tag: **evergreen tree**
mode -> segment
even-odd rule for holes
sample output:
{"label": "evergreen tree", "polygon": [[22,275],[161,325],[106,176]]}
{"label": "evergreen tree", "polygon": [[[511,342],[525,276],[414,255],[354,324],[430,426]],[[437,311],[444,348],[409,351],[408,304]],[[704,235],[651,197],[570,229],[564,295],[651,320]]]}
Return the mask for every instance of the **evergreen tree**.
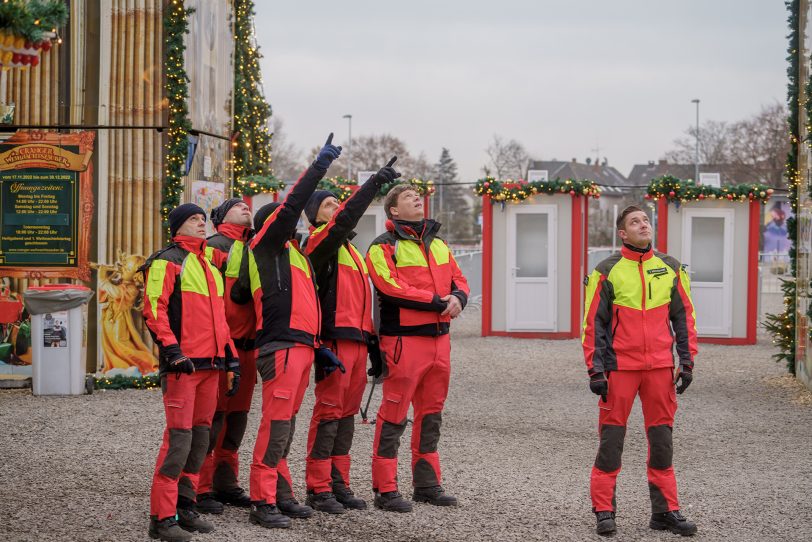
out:
{"label": "evergreen tree", "polygon": [[447,241],[452,243],[472,242],[474,219],[472,215],[472,208],[469,194],[465,187],[459,183],[456,164],[447,148],[443,148],[439,160],[435,166],[435,179],[436,191],[434,199],[435,218],[443,224],[443,234]]}

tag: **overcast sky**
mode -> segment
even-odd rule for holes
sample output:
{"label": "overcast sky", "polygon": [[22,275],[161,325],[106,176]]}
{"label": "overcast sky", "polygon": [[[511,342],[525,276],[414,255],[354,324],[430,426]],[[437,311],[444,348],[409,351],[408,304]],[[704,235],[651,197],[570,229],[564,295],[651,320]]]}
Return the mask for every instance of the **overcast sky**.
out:
{"label": "overcast sky", "polygon": [[787,13],[782,0],[443,0],[413,0],[397,2],[364,0],[287,2],[256,1],[256,23],[266,95],[276,115],[282,116],[289,139],[305,150],[321,143],[328,132],[334,130],[340,143],[347,139],[347,122],[342,115],[353,114],[353,136],[390,133],[404,140],[413,154],[423,152],[435,163],[444,145],[458,162],[461,180],[476,181],[487,158],[485,150],[494,133],[520,141],[534,159],[595,158],[597,151],[626,176],[634,164],[660,158],[695,120],[694,98],[701,98],[700,119],[735,121],[757,112],[763,104],[785,100]]}

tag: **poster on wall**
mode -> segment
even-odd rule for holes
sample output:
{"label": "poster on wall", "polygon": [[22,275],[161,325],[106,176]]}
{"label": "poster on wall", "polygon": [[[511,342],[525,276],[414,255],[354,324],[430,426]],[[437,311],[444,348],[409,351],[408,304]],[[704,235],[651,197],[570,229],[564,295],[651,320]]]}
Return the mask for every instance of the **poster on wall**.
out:
{"label": "poster on wall", "polygon": [[192,187],[191,202],[196,204],[206,211],[207,219],[207,235],[211,235],[215,232],[208,218],[212,209],[218,206],[225,201],[225,183],[204,181],[192,181]]}
{"label": "poster on wall", "polygon": [[768,202],[765,210],[762,228],[762,250],[765,259],[770,262],[779,261],[789,263],[789,258],[790,242],[788,234],[787,224],[787,220],[794,216],[791,207],[790,203],[787,199],[774,198]]}
{"label": "poster on wall", "polygon": [[0,275],[34,279],[46,277],[73,278],[90,281],[88,255],[93,209],[91,157],[95,132],[84,132],[69,134],[34,131],[20,131],[0,144]]}

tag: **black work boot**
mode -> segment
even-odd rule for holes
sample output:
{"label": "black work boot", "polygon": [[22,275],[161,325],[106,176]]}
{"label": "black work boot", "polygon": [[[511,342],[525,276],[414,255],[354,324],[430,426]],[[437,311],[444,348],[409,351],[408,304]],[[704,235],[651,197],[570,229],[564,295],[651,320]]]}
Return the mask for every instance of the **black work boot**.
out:
{"label": "black work boot", "polygon": [[650,528],[656,530],[668,530],[675,534],[679,534],[683,536],[692,536],[697,532],[697,528],[696,524],[688,520],[678,510],[661,513],[653,513],[650,522]]}
{"label": "black work boot", "polygon": [[344,485],[334,484],[333,487],[333,493],[337,501],[343,505],[346,509],[363,510],[367,509],[367,503],[362,498],[356,497],[353,491]]}
{"label": "black work boot", "polygon": [[412,511],[412,504],[403,498],[401,494],[397,491],[391,491],[393,492],[375,493],[374,506],[379,509],[386,511],[406,513]]}
{"label": "black work boot", "polygon": [[202,518],[199,513],[191,509],[177,508],[178,519],[178,523],[182,529],[192,532],[208,533],[215,530],[214,525],[210,522]]}
{"label": "black work boot", "polygon": [[217,491],[214,496],[221,503],[232,506],[244,508],[249,508],[251,505],[251,501],[247,492],[242,487],[237,487],[223,491]]}
{"label": "black work boot", "polygon": [[315,511],[310,506],[302,505],[294,498],[278,499],[277,506],[281,513],[291,518],[303,519],[311,517]]}
{"label": "black work boot", "polygon": [[335,499],[336,498],[332,492],[326,491],[328,492],[313,493],[308,491],[306,502],[309,506],[318,511],[333,514],[344,514],[346,511],[343,505]]}
{"label": "black work boot", "polygon": [[442,486],[432,486],[434,487],[420,488],[414,488],[413,499],[416,502],[422,502],[437,506],[457,506],[458,502],[456,497],[446,494]]}
{"label": "black work boot", "polygon": [[615,512],[609,511],[601,511],[595,513],[597,522],[596,531],[597,534],[604,536],[612,535],[616,533]]}
{"label": "black work boot", "polygon": [[259,525],[266,528],[286,528],[290,527],[290,519],[286,516],[280,513],[279,509],[275,505],[263,504],[252,504],[249,519],[250,523]]}
{"label": "black work boot", "polygon": [[205,514],[222,514],[224,510],[223,504],[215,498],[213,493],[205,493],[197,495],[197,501],[194,508],[199,512]]}
{"label": "black work boot", "polygon": [[150,538],[157,539],[167,542],[187,542],[192,539],[192,535],[180,527],[174,516],[171,516],[162,520],[155,518],[151,518],[148,531]]}

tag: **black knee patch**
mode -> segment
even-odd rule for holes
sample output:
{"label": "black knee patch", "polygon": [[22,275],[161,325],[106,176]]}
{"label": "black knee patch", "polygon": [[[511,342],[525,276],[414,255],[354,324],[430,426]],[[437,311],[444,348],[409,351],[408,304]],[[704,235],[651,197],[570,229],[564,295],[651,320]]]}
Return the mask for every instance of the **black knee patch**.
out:
{"label": "black knee patch", "polygon": [[649,482],[650,499],[651,501],[652,513],[664,513],[669,511],[668,504],[660,489],[653,483]]}
{"label": "black knee patch", "polygon": [[414,487],[419,488],[432,487],[440,485],[438,477],[429,462],[421,458],[416,463],[413,470],[413,481]]}
{"label": "black knee patch", "polygon": [[600,432],[600,441],[598,453],[595,462],[595,467],[604,472],[612,472],[620,468],[626,430],[626,426],[608,425],[602,425]]}
{"label": "black knee patch", "polygon": [[292,441],[295,433],[296,425],[296,416],[294,415],[290,421],[290,426],[288,440],[283,453],[282,457],[286,458],[288,457]]}
{"label": "black knee patch", "polygon": [[277,502],[293,498],[293,492],[291,487],[287,480],[282,476],[278,475],[277,481],[276,496]]}
{"label": "black knee patch", "polygon": [[649,467],[653,469],[663,470],[672,466],[673,447],[672,440],[672,427],[665,425],[648,427],[647,434],[650,448],[649,461]]}
{"label": "black knee patch", "polygon": [[233,412],[226,415],[225,433],[222,444],[223,449],[235,451],[239,449],[247,426],[247,412]]}
{"label": "black knee patch", "polygon": [[406,427],[405,419],[402,424],[395,424],[385,421],[383,422],[381,430],[380,438],[376,455],[386,458],[396,458],[398,454],[400,439]]}
{"label": "black knee patch", "polygon": [[187,460],[191,448],[192,438],[192,431],[188,429],[169,429],[169,445],[167,453],[159,470],[160,474],[168,477],[174,479],[178,478]]}
{"label": "black knee patch", "polygon": [[225,413],[222,411],[216,411],[213,417],[210,432],[210,436],[209,445],[207,450],[207,454],[211,454],[216,446],[216,444],[223,427],[225,417]]}
{"label": "black knee patch", "polygon": [[355,423],[354,422],[354,416],[349,416],[338,420],[338,429],[332,451],[331,455],[349,455],[353,439]]}
{"label": "black knee patch", "polygon": [[332,451],[339,425],[338,420],[321,420],[318,425],[310,454],[311,459],[329,459]]}
{"label": "black knee patch", "polygon": [[420,430],[420,438],[419,453],[431,453],[436,451],[440,437],[440,430],[442,423],[442,413],[438,412],[428,414],[423,417]]}
{"label": "black knee patch", "polygon": [[268,440],[268,444],[263,459],[263,463],[270,467],[276,467],[284,455],[286,448],[290,449],[288,440],[291,433],[291,422],[287,420],[272,420]]}
{"label": "black knee patch", "polygon": [[199,473],[205,460],[207,450],[209,445],[210,437],[210,426],[194,426],[192,429],[192,440],[189,454],[183,471],[194,474]]}

